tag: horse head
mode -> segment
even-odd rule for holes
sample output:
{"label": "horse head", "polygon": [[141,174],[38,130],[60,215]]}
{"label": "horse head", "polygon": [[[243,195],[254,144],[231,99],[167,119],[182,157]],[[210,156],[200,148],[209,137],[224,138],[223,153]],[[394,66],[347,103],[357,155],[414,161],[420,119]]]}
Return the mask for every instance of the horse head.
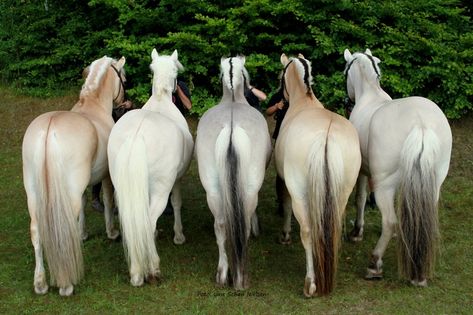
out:
{"label": "horse head", "polygon": [[153,94],[159,97],[165,94],[171,95],[175,91],[177,87],[177,77],[178,71],[184,70],[184,68],[178,59],[178,53],[175,49],[171,56],[162,55],[160,56],[156,50],[157,49],[153,49],[151,56],[152,60],[150,67],[153,73]]}
{"label": "horse head", "polygon": [[379,80],[381,76],[381,72],[379,67],[380,59],[372,55],[370,49],[366,49],[364,53],[358,52],[351,54],[349,50],[345,49],[344,53],[344,57],[346,61],[346,66],[344,72],[346,79],[346,87],[348,96],[351,101],[354,101],[356,96],[355,93],[355,85],[363,80],[365,80],[369,82],[373,82],[379,85]]}
{"label": "horse head", "polygon": [[[118,61],[109,57],[105,56],[96,60],[90,65],[83,70],[82,75],[85,81],[80,94],[81,98],[96,94],[97,96],[109,93],[113,100],[113,104],[119,104],[123,102],[125,98],[125,84],[126,80],[124,67],[125,61],[125,57],[121,57]],[[113,80],[110,88],[104,83],[108,80]]]}
{"label": "horse head", "polygon": [[311,73],[311,64],[302,54],[298,54],[298,57],[293,57],[289,58],[283,53],[280,58],[281,63],[284,67],[283,74],[281,78],[281,88],[283,92],[283,96],[286,101],[289,97],[290,91],[294,91],[299,88],[303,90],[306,95],[312,98],[313,93],[311,87],[313,79]]}
{"label": "horse head", "polygon": [[220,77],[224,88],[224,96],[229,92],[232,96],[232,102],[236,99],[244,98],[244,86],[249,87],[249,74],[244,66],[246,60],[244,56],[238,56],[236,57],[224,58],[223,56],[221,59],[221,73]]}

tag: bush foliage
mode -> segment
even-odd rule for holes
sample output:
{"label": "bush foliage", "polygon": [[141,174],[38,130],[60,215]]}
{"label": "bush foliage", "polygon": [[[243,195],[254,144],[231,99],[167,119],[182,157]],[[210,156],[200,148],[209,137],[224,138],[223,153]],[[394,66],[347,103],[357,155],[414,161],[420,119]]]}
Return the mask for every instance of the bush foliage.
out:
{"label": "bush foliage", "polygon": [[382,61],[382,85],[392,97],[419,95],[432,99],[444,110],[449,118],[458,118],[473,108],[473,64],[473,28],[471,19],[472,1],[442,0],[406,0],[386,1],[364,0],[351,1],[253,0],[217,1],[185,0],[179,1],[161,0],[93,0],[89,1],[59,0],[26,1],[21,0],[3,0],[0,4],[0,67],[2,81],[34,94],[49,96],[65,86],[78,86],[82,69],[93,60],[105,55],[127,58],[127,76],[130,83],[129,94],[135,103],[143,104],[149,96],[151,74],[149,68],[151,49],[155,48],[161,53],[170,53],[177,48],[182,63],[186,69],[181,75],[193,92],[193,112],[201,114],[219,99],[221,91],[219,79],[219,63],[222,56],[241,54],[247,55],[247,67],[253,84],[270,93],[278,88],[281,68],[279,57],[282,51],[289,55],[301,53],[312,62],[315,95],[331,109],[340,110],[345,93],[343,50],[359,51],[369,47]]}

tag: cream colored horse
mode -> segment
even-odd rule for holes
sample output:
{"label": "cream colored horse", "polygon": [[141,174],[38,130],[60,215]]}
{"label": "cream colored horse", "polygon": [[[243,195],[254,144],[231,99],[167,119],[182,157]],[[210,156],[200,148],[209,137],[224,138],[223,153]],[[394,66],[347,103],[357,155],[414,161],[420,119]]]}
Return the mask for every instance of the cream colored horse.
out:
{"label": "cream colored horse", "polygon": [[43,260],[43,249],[46,256],[50,274],[50,283],[57,286],[61,295],[66,296],[73,294],[73,286],[77,284],[83,275],[83,260],[81,248],[81,240],[86,238],[84,222],[85,190],[88,185],[93,185],[101,181],[104,189],[105,218],[107,235],[111,239],[118,237],[118,231],[113,228],[112,200],[113,196],[106,153],[108,137],[114,123],[112,117],[113,102],[123,99],[124,91],[123,87],[125,58],[121,58],[118,62],[106,56],[92,63],[77,104],[69,111],[56,111],[43,114],[36,118],[28,127],[25,134],[22,147],[24,184],[27,195],[28,207],[31,219],[31,238],[35,253],[36,266],[34,276],[34,286],[36,294],[45,294],[48,290]]}
{"label": "cream colored horse", "polygon": [[140,287],[145,280],[150,281],[160,276],[160,262],[155,243],[155,230],[157,220],[164,210],[171,192],[171,202],[174,209],[175,222],[174,227],[175,234],[174,243],[182,244],[185,240],[182,230],[180,210],[182,204],[180,188],[180,180],[188,168],[193,150],[193,140],[186,121],[172,101],[172,94],[175,89],[178,70],[183,68],[178,59],[177,50],[170,56],[161,56],[153,49],[151,68],[153,72],[153,82],[152,95],[142,109],[130,111],[119,120],[111,132],[108,149],[111,176],[119,209],[119,214],[125,251],[130,269],[131,285]]}
{"label": "cream colored horse", "polygon": [[[356,104],[349,118],[359,132],[362,157],[362,168],[357,185],[357,218],[351,236],[352,240],[358,241],[362,239],[364,222],[364,210],[366,199],[368,178],[370,178],[377,204],[382,216],[382,234],[373,252],[366,278],[382,278],[382,258],[388,244],[396,228],[396,222],[399,222],[399,266],[401,271],[414,285],[427,286],[427,280],[432,274],[438,236],[438,202],[441,185],[448,173],[452,144],[452,135],[447,119],[437,105],[428,99],[417,97],[410,97],[394,100],[379,86],[380,70],[378,66],[380,60],[372,55],[369,49],[362,53],[351,54],[347,48],[344,54],[347,65],[345,70],[348,96]],[[394,207],[394,199],[398,192],[398,216]]]}
{"label": "cream colored horse", "polygon": [[248,73],[244,67],[245,57],[235,57],[221,60],[221,71],[223,90],[223,95],[220,103],[206,112],[199,122],[197,131],[196,150],[200,179],[206,191],[208,205],[215,219],[214,227],[219,251],[219,259],[216,280],[217,284],[222,286],[228,284],[228,271],[229,267],[226,248],[230,251],[231,274],[234,288],[243,289],[248,287],[247,274],[247,243],[251,232],[257,225],[255,212],[258,201],[258,193],[263,183],[265,170],[270,158],[271,150],[271,143],[267,125],[263,115],[249,105],[244,96],[244,86],[249,84]]}
{"label": "cream colored horse", "polygon": [[337,267],[338,252],[341,239],[342,222],[348,198],[355,184],[361,162],[361,158],[357,133],[354,127],[343,117],[324,108],[314,95],[311,88],[312,80],[310,62],[301,55],[297,58],[288,59],[283,53],[281,59],[284,69],[281,85],[285,97],[290,104],[275,145],[275,160],[278,175],[284,180],[287,190],[283,198],[285,217],[282,240],[286,243],[290,241],[291,206],[300,227],[301,240],[305,250],[307,271],[303,293],[308,297],[327,294],[332,291]]}

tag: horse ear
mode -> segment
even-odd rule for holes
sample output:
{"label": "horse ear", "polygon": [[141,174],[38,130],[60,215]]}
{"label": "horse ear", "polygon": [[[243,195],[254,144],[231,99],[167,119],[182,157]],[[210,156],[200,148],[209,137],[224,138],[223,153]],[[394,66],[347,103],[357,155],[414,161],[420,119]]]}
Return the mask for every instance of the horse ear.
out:
{"label": "horse ear", "polygon": [[240,60],[241,60],[243,65],[244,65],[246,61],[246,57],[244,55],[240,55],[238,56]]}
{"label": "horse ear", "polygon": [[118,61],[116,66],[117,66],[118,69],[124,68],[123,67],[125,64],[126,60],[124,56],[122,56]]}
{"label": "horse ear", "polygon": [[158,57],[159,57],[158,53],[155,48],[151,51],[153,52],[151,54],[152,60],[154,60]]}
{"label": "horse ear", "polygon": [[280,62],[281,62],[283,66],[287,66],[286,65],[288,62],[289,61],[287,56],[283,53],[280,58]]}
{"label": "horse ear", "polygon": [[305,58],[300,52],[298,55],[298,58],[305,59]]}
{"label": "horse ear", "polygon": [[372,54],[370,50],[371,49],[366,49],[365,52],[366,55],[372,56]]}
{"label": "horse ear", "polygon": [[175,61],[179,60],[178,59],[178,54],[177,50],[174,50],[174,51],[171,56],[171,58]]}
{"label": "horse ear", "polygon": [[345,49],[344,53],[344,57],[346,61],[346,62],[350,62],[353,58],[352,54],[350,52],[348,49]]}

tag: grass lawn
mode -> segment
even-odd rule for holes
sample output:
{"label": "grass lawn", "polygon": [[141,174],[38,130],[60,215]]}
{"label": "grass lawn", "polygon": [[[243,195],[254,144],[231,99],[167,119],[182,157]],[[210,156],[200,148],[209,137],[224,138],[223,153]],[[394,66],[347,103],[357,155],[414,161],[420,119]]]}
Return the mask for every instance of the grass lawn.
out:
{"label": "grass lawn", "polygon": [[[48,100],[16,96],[7,89],[0,88],[0,112],[3,119],[1,130],[3,135],[0,153],[0,314],[36,313],[107,314],[133,313],[234,314],[298,314],[307,313],[330,314],[473,314],[473,138],[470,133],[473,129],[473,114],[451,123],[454,139],[451,169],[443,187],[440,210],[442,241],[435,276],[426,288],[416,288],[398,277],[394,240],[389,244],[384,261],[385,279],[378,281],[367,281],[363,279],[370,254],[380,234],[381,229],[379,210],[367,209],[364,241],[357,244],[343,242],[335,291],[330,296],[307,299],[302,295],[305,272],[305,255],[299,239],[297,222],[293,224],[293,245],[283,246],[276,242],[282,226],[282,218],[277,215],[274,186],[275,173],[273,163],[269,166],[260,196],[258,209],[262,230],[260,237],[250,241],[250,289],[243,291],[217,288],[214,284],[218,255],[213,228],[213,218],[207,207],[205,194],[198,178],[196,162],[192,162],[190,169],[183,181],[183,226],[187,242],[180,247],[173,244],[172,216],[163,216],[157,221],[160,233],[157,245],[160,256],[163,279],[159,284],[134,288],[129,283],[128,271],[121,242],[109,241],[106,236],[103,215],[92,210],[90,202],[85,209],[89,238],[83,245],[85,264],[85,277],[75,289],[74,295],[67,298],[60,297],[57,288],[53,288],[44,296],[37,296],[33,289],[34,254],[29,235],[29,219],[22,179],[21,144],[24,131],[33,118],[44,112],[59,109],[70,109],[76,100],[77,94]],[[347,210],[346,231],[350,231],[355,212],[354,205],[351,201]],[[191,129],[195,132],[197,119],[189,118]]]}

